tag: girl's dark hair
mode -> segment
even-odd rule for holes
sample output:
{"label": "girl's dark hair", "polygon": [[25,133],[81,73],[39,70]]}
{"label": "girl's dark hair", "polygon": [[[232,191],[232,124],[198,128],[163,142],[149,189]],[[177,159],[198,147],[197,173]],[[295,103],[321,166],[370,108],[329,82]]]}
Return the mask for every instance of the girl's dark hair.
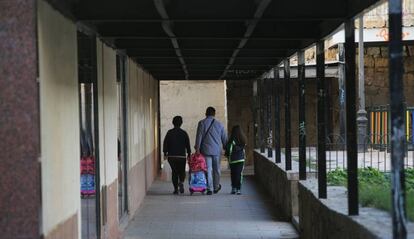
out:
{"label": "girl's dark hair", "polygon": [[237,145],[246,145],[247,139],[240,126],[238,125],[236,125],[232,128],[230,140],[234,140]]}

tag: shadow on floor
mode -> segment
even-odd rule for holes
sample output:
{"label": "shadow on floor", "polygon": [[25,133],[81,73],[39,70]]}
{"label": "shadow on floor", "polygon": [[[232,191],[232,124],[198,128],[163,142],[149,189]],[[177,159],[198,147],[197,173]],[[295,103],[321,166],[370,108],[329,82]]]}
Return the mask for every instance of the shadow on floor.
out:
{"label": "shadow on floor", "polygon": [[210,196],[198,194],[190,196],[188,190],[188,185],[186,185],[186,193],[182,195],[172,195],[172,186],[170,182],[157,180],[150,189],[140,209],[128,226],[124,233],[124,239],[152,239],[159,238],[168,239],[211,238],[229,239],[238,238],[254,239],[259,238],[298,238],[298,235],[291,223],[279,220],[278,214],[273,208],[271,202],[262,189],[258,187],[251,176],[246,177],[243,182],[242,195],[231,195],[230,179],[224,172],[221,183],[223,187],[219,193]]}

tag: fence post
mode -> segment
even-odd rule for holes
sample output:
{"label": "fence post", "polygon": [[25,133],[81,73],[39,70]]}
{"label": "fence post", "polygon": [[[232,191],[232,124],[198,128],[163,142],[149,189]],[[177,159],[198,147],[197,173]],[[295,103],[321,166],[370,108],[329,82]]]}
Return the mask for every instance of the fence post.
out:
{"label": "fence post", "polygon": [[289,59],[285,59],[284,62],[284,72],[285,94],[285,170],[291,170],[291,130],[290,99],[290,64]]}
{"label": "fence post", "polygon": [[266,85],[266,99],[267,105],[266,110],[267,110],[266,114],[267,132],[266,138],[267,152],[267,157],[269,158],[273,158],[272,139],[272,133],[273,135],[272,128],[272,87],[271,89],[272,82],[272,78],[268,78],[267,77],[265,87]]}
{"label": "fence post", "polygon": [[393,238],[404,239],[408,236],[406,226],[407,221],[405,205],[405,186],[404,163],[405,140],[404,117],[404,93],[402,77],[403,72],[402,31],[402,0],[389,0],[389,72],[391,123],[391,164],[392,208]]}
{"label": "fence post", "polygon": [[347,19],[345,23],[345,80],[346,102],[346,137],[347,157],[348,189],[348,215],[358,215],[359,208],[358,207],[358,179],[357,175],[358,165],[358,156],[357,152],[358,148],[357,141],[356,116],[356,82],[355,59],[356,55],[355,48],[355,28],[354,19]]}
{"label": "fence post", "polygon": [[258,99],[258,82],[257,80],[253,82],[253,107],[252,105],[253,111],[253,126],[254,142],[254,146],[255,150],[259,145],[258,144],[259,139],[258,138],[258,106],[259,108]]}
{"label": "fence post", "polygon": [[346,99],[345,88],[345,50],[344,45],[345,44],[342,43],[338,44],[338,55],[339,60],[338,71],[339,96],[339,111],[340,131],[340,135],[343,140],[346,141],[346,122],[345,103]]}
{"label": "fence post", "polygon": [[263,78],[259,79],[259,90],[260,108],[259,112],[260,124],[260,132],[259,130],[260,138],[260,151],[261,153],[265,153],[265,143],[264,145],[265,139],[265,134],[264,115],[264,95]]}
{"label": "fence post", "polygon": [[321,40],[316,43],[316,68],[317,88],[318,92],[317,93],[318,98],[317,101],[317,132],[318,143],[317,147],[318,155],[318,194],[319,198],[327,198],[326,166],[326,121],[325,112],[326,114],[325,103],[326,93],[325,86],[325,75],[324,42],[325,41]]}
{"label": "fence post", "polygon": [[281,156],[280,137],[280,89],[279,66],[275,66],[277,67],[273,69],[274,75],[274,79],[273,81],[274,87],[273,86],[274,91],[274,99],[275,103],[274,118],[275,127],[274,131],[275,157],[275,162],[280,164],[281,160]]}
{"label": "fence post", "polygon": [[299,95],[299,180],[306,180],[306,107],[305,94],[306,90],[305,69],[305,62],[304,51],[300,50],[298,53],[298,63]]}

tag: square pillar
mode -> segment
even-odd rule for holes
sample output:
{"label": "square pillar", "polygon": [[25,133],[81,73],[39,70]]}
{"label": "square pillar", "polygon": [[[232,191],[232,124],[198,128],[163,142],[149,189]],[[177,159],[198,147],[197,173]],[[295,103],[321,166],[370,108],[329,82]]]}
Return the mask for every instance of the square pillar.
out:
{"label": "square pillar", "polygon": [[17,0],[1,0],[0,5],[0,53],[0,142],[0,226],[2,238],[40,238],[40,233],[41,181],[40,168],[40,134],[38,76],[36,9],[36,0],[21,1]]}

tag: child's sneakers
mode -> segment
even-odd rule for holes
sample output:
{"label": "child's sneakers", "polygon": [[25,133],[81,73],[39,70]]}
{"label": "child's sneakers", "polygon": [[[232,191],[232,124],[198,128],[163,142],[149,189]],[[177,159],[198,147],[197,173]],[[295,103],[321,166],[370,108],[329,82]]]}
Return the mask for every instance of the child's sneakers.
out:
{"label": "child's sneakers", "polygon": [[180,182],[179,185],[179,191],[182,195],[184,192],[184,187],[182,182]]}
{"label": "child's sneakers", "polygon": [[241,194],[241,190],[236,188],[232,188],[231,193],[232,194],[242,195]]}

